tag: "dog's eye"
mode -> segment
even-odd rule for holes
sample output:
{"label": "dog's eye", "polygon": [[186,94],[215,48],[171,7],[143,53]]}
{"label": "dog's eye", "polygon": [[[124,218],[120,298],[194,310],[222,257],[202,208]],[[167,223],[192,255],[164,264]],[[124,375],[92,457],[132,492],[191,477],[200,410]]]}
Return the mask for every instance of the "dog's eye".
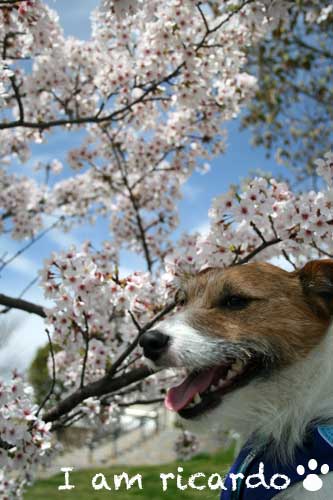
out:
{"label": "dog's eye", "polygon": [[178,290],[176,293],[175,300],[177,305],[183,306],[185,305],[187,301],[187,297],[185,292],[182,290]]}
{"label": "dog's eye", "polygon": [[237,310],[245,308],[248,304],[249,303],[249,299],[243,296],[231,295],[227,296],[222,299],[219,305],[221,307],[230,309]]}

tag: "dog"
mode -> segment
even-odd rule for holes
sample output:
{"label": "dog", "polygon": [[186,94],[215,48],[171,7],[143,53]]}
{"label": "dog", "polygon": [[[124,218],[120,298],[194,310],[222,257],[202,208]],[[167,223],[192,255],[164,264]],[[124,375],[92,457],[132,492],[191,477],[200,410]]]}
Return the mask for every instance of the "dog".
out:
{"label": "dog", "polygon": [[[177,310],[174,315],[160,322],[141,336],[140,343],[146,358],[158,369],[174,367],[186,369],[187,376],[181,384],[168,390],[165,401],[167,408],[178,413],[182,419],[213,431],[237,431],[245,448],[251,442],[251,451],[268,458],[278,472],[300,464],[294,464],[295,456],[304,462],[308,458],[303,450],[309,434],[315,429],[333,430],[333,374],[333,259],[309,261],[302,269],[289,272],[268,263],[252,263],[226,268],[209,268],[190,278],[185,279],[176,295]],[[307,463],[301,464],[299,477],[290,487],[266,496],[278,500],[328,500],[333,498],[333,473],[323,469],[315,471],[315,455],[310,462],[311,475],[305,475]],[[327,445],[325,458],[333,461],[333,442],[324,431],[322,446]],[[323,485],[316,490],[310,483],[313,479]],[[267,498],[258,494],[255,499]],[[241,495],[236,498],[249,498]]]}

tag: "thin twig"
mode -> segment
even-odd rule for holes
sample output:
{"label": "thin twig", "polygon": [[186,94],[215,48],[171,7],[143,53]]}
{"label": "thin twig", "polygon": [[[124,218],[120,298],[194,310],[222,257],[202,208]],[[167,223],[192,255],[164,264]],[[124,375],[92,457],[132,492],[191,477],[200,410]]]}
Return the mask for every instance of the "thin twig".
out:
{"label": "thin twig", "polygon": [[61,429],[68,426],[67,423],[71,424],[75,418],[79,415],[82,415],[82,411],[81,409],[76,412],[72,414],[68,415],[64,418],[60,420],[56,423],[52,425],[52,431],[57,431],[55,430]]}
{"label": "thin twig", "polygon": [[141,332],[141,327],[133,312],[130,310],[128,310],[129,315],[130,315],[133,322],[139,332]]}
{"label": "thin twig", "polygon": [[282,253],[284,257],[292,266],[296,271],[297,269],[297,268],[296,264],[292,261],[290,257],[287,253],[285,249],[282,249]]}
{"label": "thin twig", "polygon": [[52,381],[50,389],[48,393],[45,397],[40,406],[36,414],[37,418],[39,414],[46,404],[52,395],[54,391],[54,389],[56,382],[56,373],[55,358],[54,353],[53,346],[49,330],[45,329],[46,334],[47,334],[52,362]]}
{"label": "thin twig", "polygon": [[85,323],[85,331],[83,335],[83,336],[85,343],[85,349],[82,367],[80,384],[80,388],[82,389],[84,385],[84,381],[86,368],[87,358],[88,360],[89,342],[89,327],[87,317],[88,316],[84,315]]}
{"label": "thin twig", "polygon": [[19,112],[19,120],[23,122],[24,122],[24,109],[21,97],[19,90],[19,86],[17,85],[15,76],[11,76],[10,79],[14,93],[15,98],[18,106]]}
{"label": "thin twig", "polygon": [[145,405],[163,402],[164,400],[164,398],[152,398],[154,399],[146,400],[142,400],[138,399],[128,403],[119,403],[118,406],[121,407],[127,407],[135,405]]}
{"label": "thin twig", "polygon": [[37,236],[31,239],[25,246],[20,249],[11,257],[5,261],[0,265],[0,273],[7,266],[28,249],[34,244],[42,238],[49,232],[57,226],[63,219],[62,216],[60,219],[55,222],[50,226],[44,230]]}
{"label": "thin twig", "polygon": [[234,254],[235,253],[233,260],[231,264],[231,267],[237,264],[238,259],[240,255],[240,246],[235,250]]}
{"label": "thin twig", "polygon": [[204,23],[206,29],[206,33],[208,33],[210,32],[210,28],[209,27],[208,22],[201,8],[201,3],[198,3],[196,6]]}
{"label": "thin twig", "polygon": [[276,238],[278,238],[278,236],[274,223],[273,219],[271,215],[268,216],[268,217],[270,224],[272,230],[275,237]]}
{"label": "thin twig", "polygon": [[121,364],[136,347],[138,344],[141,335],[147,331],[160,319],[166,314],[172,310],[176,306],[175,302],[172,302],[162,309],[159,313],[155,315],[153,319],[146,323],[143,327],[139,329],[138,335],[136,337],[128,346],[115,362],[108,373],[110,377],[113,375]]}
{"label": "thin twig", "polygon": [[319,247],[318,246],[313,240],[312,245],[320,254],[321,254],[326,256],[330,258],[333,258],[333,254],[330,253],[326,251]]}
{"label": "thin twig", "polygon": [[[296,271],[297,269],[297,268],[296,264],[292,261],[290,257],[287,253],[285,249],[282,249],[282,253],[284,257],[292,266]],[[274,221],[271,215],[268,216],[272,230],[275,237],[276,238],[278,238],[278,236],[274,223]]]}
{"label": "thin twig", "polygon": [[72,425],[80,420],[86,416],[87,415],[83,412],[77,412],[75,418],[73,418],[68,422],[64,425],[61,427],[66,428],[72,426]]}
{"label": "thin twig", "polygon": [[262,243],[266,243],[266,239],[264,237],[262,233],[259,229],[252,220],[250,223],[251,226],[254,230],[260,239],[261,239]]}
{"label": "thin twig", "polygon": [[204,45],[208,36],[222,28],[223,26],[229,22],[234,15],[238,13],[247,5],[254,2],[254,0],[245,0],[243,3],[231,11],[229,15],[225,18],[218,24],[215,27],[211,28],[208,27],[208,23],[206,19],[202,10],[198,7],[202,18],[203,18],[206,29],[206,32],[203,38],[199,43],[197,47],[197,49]]}
{"label": "thin twig", "polygon": [[119,167],[120,172],[125,186],[128,192],[129,196],[131,202],[133,207],[138,228],[140,237],[147,266],[148,271],[151,272],[152,270],[152,259],[150,253],[149,246],[146,237],[146,233],[143,222],[140,212],[140,207],[139,207],[134,194],[128,181],[126,174],[124,171],[121,159],[120,160],[117,148],[113,144],[113,150],[116,161]]}
{"label": "thin twig", "polygon": [[133,364],[139,360],[142,356],[143,355],[139,354],[131,360],[126,364],[121,366],[116,370],[115,374],[119,374],[118,373],[127,369]]}
{"label": "thin twig", "polygon": [[264,242],[243,258],[239,260],[234,264],[232,265],[241,265],[248,262],[258,254],[267,248],[283,241],[279,238],[275,238],[271,240],[264,243]]}
{"label": "thin twig", "polygon": [[26,292],[30,290],[30,288],[36,284],[39,278],[37,275],[36,277],[31,280],[24,288],[19,295],[18,298],[22,298],[26,293]]}

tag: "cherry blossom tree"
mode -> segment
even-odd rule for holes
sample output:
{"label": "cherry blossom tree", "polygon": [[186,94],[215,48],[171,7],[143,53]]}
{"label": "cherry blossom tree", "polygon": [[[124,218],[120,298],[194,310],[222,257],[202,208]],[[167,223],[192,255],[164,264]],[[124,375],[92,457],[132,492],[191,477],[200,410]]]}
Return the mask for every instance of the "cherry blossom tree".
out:
{"label": "cherry blossom tree", "polygon": [[[0,230],[26,242],[22,251],[54,227],[69,230],[73,226],[103,215],[110,219],[110,237],[101,248],[95,248],[92,242],[51,255],[39,273],[45,296],[52,300],[52,307],[46,308],[21,298],[0,294],[1,313],[16,309],[45,318],[45,332],[50,348],[48,366],[52,383],[42,403],[35,405],[32,389],[22,376],[14,371],[12,381],[0,383],[0,491],[3,498],[19,498],[41,464],[45,463],[58,450],[53,431],[85,417],[93,424],[107,424],[124,406],[161,400],[166,386],[175,375],[164,372],[153,373],[145,364],[137,347],[140,336],[162,318],[181,307],[173,298],[179,279],[212,265],[223,267],[282,256],[294,267],[315,256],[332,256],[333,199],[332,194],[333,154],[328,152],[317,164],[317,171],[322,180],[320,191],[296,193],[286,184],[270,178],[255,178],[214,200],[210,211],[211,227],[207,238],[197,234],[184,235],[176,245],[171,236],[177,225],[177,205],[182,185],[196,169],[207,170],[209,159],[225,149],[224,122],[237,115],[254,94],[258,82],[244,71],[247,48],[263,39],[293,10],[292,2],[268,0],[235,0],[205,3],[194,0],[164,2],[136,0],[119,1],[103,0],[92,15],[92,39],[85,42],[64,36],[56,13],[40,1],[0,0],[1,51],[0,82],[1,123],[0,128],[0,207]],[[12,170],[15,162],[27,163],[33,144],[44,143],[60,130],[69,134],[81,132],[81,146],[68,151],[66,166],[56,159],[35,168],[45,172],[45,183]],[[120,255],[123,248],[142,255],[146,267],[125,277],[120,272]],[[0,271],[11,264],[15,256],[1,259]],[[55,396],[56,382],[65,389],[59,402]]]}
{"label": "cherry blossom tree", "polygon": [[276,160],[290,168],[299,183],[309,184],[316,188],[317,177],[314,160],[322,155],[332,144],[333,103],[332,94],[332,68],[333,6],[331,1],[311,2],[296,1],[290,16],[286,16],[270,34],[254,46],[249,47],[248,60],[246,69],[257,77],[258,86],[253,100],[249,103],[242,119],[243,126],[251,129],[253,133],[253,144],[266,146],[268,154],[275,154]]}

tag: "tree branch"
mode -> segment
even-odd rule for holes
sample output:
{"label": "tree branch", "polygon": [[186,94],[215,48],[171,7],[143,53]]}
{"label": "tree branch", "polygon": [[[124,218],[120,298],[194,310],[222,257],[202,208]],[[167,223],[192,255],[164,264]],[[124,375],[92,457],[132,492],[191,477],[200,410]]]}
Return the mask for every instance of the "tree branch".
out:
{"label": "tree branch", "polygon": [[296,36],[293,39],[295,43],[303,48],[307,49],[308,51],[317,53],[319,56],[323,56],[330,59],[333,59],[333,53],[330,52],[322,47],[314,46],[315,45],[310,45],[300,38]]}
{"label": "tree branch", "polygon": [[46,318],[46,314],[42,306],[22,299],[18,298],[11,297],[0,293],[0,304],[8,308],[12,308],[21,310],[30,313],[35,314],[43,318]]}
{"label": "tree branch", "polygon": [[18,250],[14,255],[5,261],[4,260],[0,266],[0,272],[8,265],[12,262],[18,257],[22,254],[28,249],[42,238],[59,224],[64,221],[64,217],[62,215],[59,220],[56,221],[51,225],[45,229],[39,234],[35,237],[31,238],[31,240],[23,247]]}
{"label": "tree branch", "polygon": [[84,356],[82,364],[82,368],[80,382],[80,388],[84,388],[84,382],[86,369],[87,359],[88,361],[89,343],[90,339],[89,338],[89,327],[87,318],[86,314],[84,314],[85,326],[85,330],[82,334],[85,342],[85,347]]}
{"label": "tree branch", "polygon": [[263,235],[262,233],[253,221],[251,221],[250,224],[251,226],[254,230],[258,236],[261,240],[263,244],[266,244],[266,240]]}
{"label": "tree branch", "polygon": [[243,258],[239,260],[232,264],[233,265],[240,265],[248,262],[258,254],[265,249],[282,241],[280,238],[274,238],[274,239],[267,241],[264,242]]}
{"label": "tree branch", "polygon": [[[37,276],[31,280],[24,288],[20,293],[18,297],[16,298],[20,299],[24,296],[27,291],[38,281],[39,277]],[[11,308],[10,307],[6,307],[0,311],[0,314],[4,314],[10,311]]]}
{"label": "tree branch", "polygon": [[22,0],[0,0],[0,6],[13,6],[13,5],[21,3]]}
{"label": "tree branch", "polygon": [[[282,253],[284,257],[292,266],[296,271],[297,267],[296,264],[292,261],[290,257],[287,253],[285,249],[282,249]],[[271,215],[268,216],[272,230],[275,237],[278,238],[278,235],[275,226],[274,221]]]}
{"label": "tree branch", "polygon": [[313,240],[312,245],[321,255],[325,255],[326,257],[333,258],[333,254],[328,252],[325,250],[321,248],[314,242]]}
{"label": "tree branch", "polygon": [[11,76],[10,79],[14,93],[16,101],[18,106],[19,112],[19,120],[22,122],[24,122],[24,109],[21,97],[19,90],[19,86],[17,85],[15,76]]}
{"label": "tree branch", "polygon": [[[185,66],[185,60],[167,75],[155,81],[140,86],[143,91],[142,95],[127,104],[123,107],[105,115],[100,116],[104,106],[99,109],[93,116],[85,117],[78,117],[74,119],[68,118],[55,120],[30,122],[23,119],[24,113],[23,104],[20,110],[20,119],[10,122],[3,121],[0,125],[0,130],[19,127],[43,130],[59,126],[87,124],[92,123],[100,124],[124,119],[136,104],[152,101],[169,99],[159,96],[145,98],[156,91],[161,84],[168,83],[174,78],[179,75],[180,70]],[[207,29],[208,23],[204,21],[205,17],[201,9],[199,8],[200,15],[202,16],[206,28],[205,33],[201,41],[196,45],[195,50],[198,51],[205,43],[208,36],[222,28],[234,15],[238,13],[247,5],[255,1],[253,0],[245,0],[242,4],[230,12],[226,18],[221,22],[212,28]],[[14,5],[18,2],[15,0],[0,0],[0,5]]]}
{"label": "tree branch", "polygon": [[98,397],[108,393],[117,391],[131,384],[142,380],[152,374],[152,370],[145,366],[145,367],[136,368],[129,372],[113,379],[108,375],[79,389],[60,402],[56,407],[52,409],[43,416],[43,420],[46,422],[52,422],[71,411],[79,404],[89,397]]}
{"label": "tree branch", "polygon": [[254,2],[254,0],[244,0],[243,3],[236,7],[228,14],[226,18],[225,18],[213,28],[209,28],[208,22],[201,8],[200,9],[200,4],[196,5],[202,18],[206,29],[206,31],[203,38],[199,43],[197,47],[197,48],[201,48],[205,43],[206,40],[209,35],[217,31],[230,21],[233,16],[241,11],[245,6],[250,4]]}
{"label": "tree branch", "polygon": [[144,332],[148,330],[161,318],[175,307],[175,301],[169,304],[141,328],[137,336],[134,340],[119,357],[112,366],[108,373],[102,378],[97,381],[81,387],[62,401],[54,408],[44,415],[43,420],[47,422],[53,422],[63,415],[67,414],[79,404],[89,397],[98,397],[116,391],[141,380],[152,374],[151,369],[146,366],[134,369],[130,372],[124,374],[120,376],[113,378],[116,371],[121,364],[136,347],[140,337]]}
{"label": "tree branch", "polygon": [[128,181],[126,174],[123,169],[122,164],[116,148],[113,144],[113,150],[116,161],[119,167],[124,184],[128,192],[130,200],[132,204],[135,214],[135,216],[141,240],[148,271],[151,273],[153,264],[149,248],[146,237],[146,233],[144,227],[140,212],[140,208],[137,203],[135,196]]}
{"label": "tree branch", "polygon": [[121,120],[125,118],[127,114],[131,111],[133,106],[140,103],[144,103],[152,101],[159,101],[167,98],[157,97],[150,97],[146,98],[146,96],[153,92],[163,83],[168,81],[178,75],[180,70],[184,65],[184,61],[168,75],[158,81],[154,82],[145,89],[143,93],[139,98],[135,99],[123,107],[103,116],[100,116],[101,112],[99,109],[94,116],[62,119],[48,121],[28,122],[20,119],[10,122],[3,121],[0,125],[0,129],[7,129],[19,127],[43,130],[58,126],[88,124],[93,123],[100,124],[108,122]]}
{"label": "tree branch", "polygon": [[146,400],[142,400],[138,399],[128,403],[119,403],[118,406],[121,407],[127,407],[135,405],[146,405],[163,402],[164,400],[164,398],[153,398],[155,399]]}

